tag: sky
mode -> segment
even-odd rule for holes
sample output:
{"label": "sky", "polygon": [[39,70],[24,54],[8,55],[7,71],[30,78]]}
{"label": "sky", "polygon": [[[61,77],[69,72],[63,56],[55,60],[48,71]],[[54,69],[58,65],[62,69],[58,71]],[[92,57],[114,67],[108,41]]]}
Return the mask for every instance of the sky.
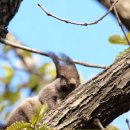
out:
{"label": "sky", "polygon": [[[49,51],[53,51],[57,53],[62,52],[68,55],[73,59],[90,63],[94,64],[107,65],[105,66],[112,64],[115,58],[118,54],[120,52],[127,48],[127,46],[115,45],[110,44],[108,40],[111,35],[116,34],[123,36],[121,30],[113,16],[111,14],[97,24],[85,27],[68,24],[62,22],[47,16],[37,5],[39,3],[43,5],[45,9],[59,17],[67,19],[72,21],[79,22],[91,22],[96,20],[104,14],[106,13],[106,10],[95,1],[97,0],[53,0],[55,1],[49,0],[24,0],[21,6],[19,11],[9,25],[9,31],[13,33],[17,38],[29,47],[45,52]],[[97,74],[103,70],[99,69],[91,68],[84,67],[80,65],[77,65],[79,71],[85,80],[86,81],[90,79]],[[115,120],[112,124],[116,126],[122,130],[127,129],[127,127],[125,123],[125,119],[129,117],[129,113],[122,116]],[[43,56],[39,57],[45,62],[49,59]]]}

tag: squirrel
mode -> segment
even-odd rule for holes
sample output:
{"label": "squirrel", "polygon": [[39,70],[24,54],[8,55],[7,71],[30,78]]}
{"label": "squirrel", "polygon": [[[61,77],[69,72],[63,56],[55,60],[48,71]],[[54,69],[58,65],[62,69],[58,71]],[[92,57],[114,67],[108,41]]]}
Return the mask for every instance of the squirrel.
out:
{"label": "squirrel", "polygon": [[36,109],[41,107],[43,104],[47,104],[47,106],[49,110],[54,108],[58,104],[65,99],[65,97],[75,89],[80,83],[79,75],[76,67],[72,59],[66,55],[62,53],[60,54],[61,58],[59,58],[56,54],[52,52],[48,52],[48,56],[52,59],[55,65],[56,69],[56,79],[52,82],[47,85],[41,89],[38,95],[34,97],[26,99],[23,103],[18,106],[9,116],[6,122],[6,127],[10,126],[12,124],[17,121],[20,121],[29,122],[30,119],[33,114],[36,110]]}

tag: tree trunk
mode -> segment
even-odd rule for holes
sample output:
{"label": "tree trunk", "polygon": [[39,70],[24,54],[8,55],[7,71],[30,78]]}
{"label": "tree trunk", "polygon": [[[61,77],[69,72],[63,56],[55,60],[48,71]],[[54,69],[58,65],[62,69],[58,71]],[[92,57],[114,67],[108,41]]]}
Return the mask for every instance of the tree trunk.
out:
{"label": "tree trunk", "polygon": [[[120,16],[120,18],[122,22],[129,31],[130,31],[130,0],[121,0],[117,3],[116,7],[118,12]],[[109,0],[97,0],[97,1],[108,9],[109,8],[110,8]],[[112,12],[113,14],[115,13],[113,12]]]}
{"label": "tree trunk", "polygon": [[113,64],[97,76],[86,83],[80,86],[75,90],[65,99],[63,103],[59,105],[56,109],[49,112],[47,114],[42,121],[43,124],[46,124],[58,130],[67,130],[72,128],[77,129],[82,129],[80,128],[88,129],[99,128],[95,125],[94,121],[95,119],[99,119],[103,125],[103,126],[107,126],[112,121],[120,115],[130,110],[130,51],[126,56],[122,56],[122,58],[113,63]]}
{"label": "tree trunk", "polygon": [[8,25],[10,21],[14,16],[17,12],[22,1],[23,0],[0,0],[0,37],[5,38],[6,34],[8,33],[7,28]]}

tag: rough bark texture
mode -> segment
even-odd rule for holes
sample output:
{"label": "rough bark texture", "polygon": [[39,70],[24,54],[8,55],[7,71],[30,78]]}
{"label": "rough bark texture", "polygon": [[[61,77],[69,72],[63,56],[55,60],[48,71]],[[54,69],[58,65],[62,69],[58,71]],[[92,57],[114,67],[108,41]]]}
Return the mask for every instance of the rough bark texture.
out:
{"label": "rough bark texture", "polygon": [[[117,6],[117,10],[120,16],[121,20],[127,29],[130,31],[130,0],[121,0],[117,3],[116,8]],[[98,2],[107,8],[109,8],[110,7],[109,0],[97,0]],[[113,13],[114,15],[114,12]]]}
{"label": "rough bark texture", "polygon": [[120,115],[130,110],[130,53],[115,62],[109,67],[97,76],[89,81],[83,85],[80,86],[70,94],[68,98],[55,110],[50,111],[45,117],[42,123],[48,124],[50,126],[59,130],[64,130],[72,128],[83,128],[87,129],[98,128],[94,123],[94,120],[97,118],[101,121],[104,126],[108,125],[113,120]]}
{"label": "rough bark texture", "polygon": [[0,37],[5,38],[6,34],[8,33],[7,28],[8,25],[10,21],[14,16],[17,12],[19,8],[20,4],[22,1],[23,0],[0,0]]}

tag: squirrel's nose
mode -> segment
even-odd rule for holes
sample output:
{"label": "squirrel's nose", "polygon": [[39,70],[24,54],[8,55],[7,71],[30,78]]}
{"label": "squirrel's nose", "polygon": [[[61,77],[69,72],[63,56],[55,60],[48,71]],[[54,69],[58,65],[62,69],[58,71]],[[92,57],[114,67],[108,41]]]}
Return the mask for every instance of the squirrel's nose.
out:
{"label": "squirrel's nose", "polygon": [[69,81],[69,84],[72,85],[76,85],[76,80],[73,78],[72,77]]}

